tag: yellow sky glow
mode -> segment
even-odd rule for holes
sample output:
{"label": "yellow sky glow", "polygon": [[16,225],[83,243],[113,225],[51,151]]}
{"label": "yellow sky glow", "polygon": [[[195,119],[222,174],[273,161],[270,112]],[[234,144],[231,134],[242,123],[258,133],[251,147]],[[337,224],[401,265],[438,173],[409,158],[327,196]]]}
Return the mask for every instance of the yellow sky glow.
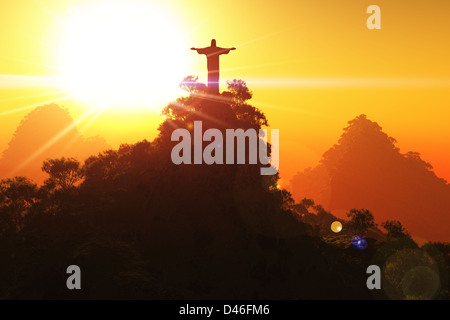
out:
{"label": "yellow sky glow", "polygon": [[[92,106],[81,99],[73,99],[72,94],[87,92],[105,73],[109,82],[97,100],[114,91],[117,100],[126,100],[128,95],[135,97],[145,91],[145,80],[153,81],[147,70],[157,70],[159,75],[170,74],[166,58],[171,57],[179,63],[175,70],[185,69],[187,74],[199,75],[201,81],[206,82],[206,61],[188,48],[207,46],[213,37],[223,47],[234,46],[238,49],[221,59],[221,80],[244,79],[254,93],[254,105],[263,108],[272,128],[280,129],[280,170],[284,183],[297,171],[316,164],[323,152],[336,142],[347,122],[362,113],[380,124],[387,133],[397,139],[402,152],[413,150],[422,153],[424,160],[432,163],[439,176],[450,180],[450,129],[448,125],[450,97],[450,44],[447,40],[450,30],[447,14],[450,9],[449,1],[375,1],[382,11],[382,30],[366,29],[366,8],[374,2],[350,0],[245,1],[231,0],[220,4],[210,1],[140,1],[159,14],[149,25],[138,24],[124,28],[113,25],[118,13],[106,15],[107,29],[91,35],[89,29],[67,36],[68,19],[81,10],[87,10],[91,26],[96,24],[95,17],[104,0],[18,0],[1,3],[0,26],[2,33],[0,40],[0,151],[5,148],[20,120],[34,107],[57,99],[69,109],[74,119],[79,119]],[[145,138],[151,140],[157,133],[156,127],[162,120],[159,113],[164,104],[154,93],[152,99],[133,102],[140,107],[109,108],[95,118],[81,118],[77,125],[89,136],[100,134],[114,147],[124,142],[132,143]],[[97,37],[106,40],[108,49],[114,48],[116,38],[132,48],[137,45],[136,59],[125,59],[135,72],[128,77],[139,81],[138,87],[130,85],[126,90],[115,92],[123,79],[113,79],[124,65],[119,55],[127,56],[127,51],[106,57],[101,65],[97,62],[106,55],[96,41]],[[61,75],[72,74],[72,85],[60,86]],[[169,47],[169,54],[161,54],[162,47],[152,47],[155,42]],[[97,71],[83,82],[83,74],[92,69]],[[85,56],[73,53],[81,45]],[[68,52],[61,54],[61,43]],[[145,27],[152,29],[146,37]],[[172,43],[165,36],[171,37],[176,37]],[[156,92],[170,92],[167,88]],[[161,61],[155,68],[154,61]]]}

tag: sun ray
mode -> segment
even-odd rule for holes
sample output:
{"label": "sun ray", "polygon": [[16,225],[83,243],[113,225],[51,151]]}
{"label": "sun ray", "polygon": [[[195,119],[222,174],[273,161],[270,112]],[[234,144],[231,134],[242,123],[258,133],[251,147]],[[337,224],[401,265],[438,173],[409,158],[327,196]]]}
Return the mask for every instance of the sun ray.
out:
{"label": "sun ray", "polygon": [[403,77],[377,78],[349,77],[344,77],[340,78],[334,77],[307,77],[303,78],[296,78],[250,79],[246,80],[246,83],[254,87],[293,88],[301,87],[310,88],[332,87],[333,88],[360,88],[379,87],[439,87],[444,88],[450,86],[450,78],[407,78]]}
{"label": "sun ray", "polygon": [[76,136],[69,142],[67,144],[63,150],[61,152],[63,155],[67,150],[71,149],[70,148],[85,132],[97,119],[106,109],[106,107],[97,107],[93,109],[97,110],[95,112],[86,123],[82,126],[78,128],[78,132]]}
{"label": "sun ray", "polygon": [[296,63],[299,61],[297,60],[290,60],[288,61],[283,61],[271,63],[260,64],[256,65],[252,65],[240,67],[230,68],[224,68],[220,70],[223,72],[227,72],[232,71],[243,70],[268,67],[283,65],[289,64]]}
{"label": "sun ray", "polygon": [[174,124],[172,119],[167,119],[167,121],[172,128],[177,129],[178,127]]}
{"label": "sun ray", "polygon": [[63,101],[73,99],[73,95],[68,95],[60,98],[54,99],[53,99],[22,107],[16,108],[12,110],[1,112],[0,113],[0,117],[2,116],[6,116],[12,114],[20,112],[34,108],[47,104]]}
{"label": "sun ray", "polygon": [[280,34],[290,29],[286,28],[284,29],[283,29],[266,34],[255,38],[241,43],[235,46],[237,48],[238,48],[254,43],[259,41],[268,39],[269,38]]}
{"label": "sun ray", "polygon": [[[218,124],[225,127],[229,126],[229,124],[221,120],[217,119],[216,118],[201,112],[196,111],[191,109],[188,110],[199,116],[205,119],[209,120]],[[184,105],[182,104],[175,101],[171,103],[173,104],[180,107],[184,109],[189,109]],[[206,97],[206,96],[207,95],[203,96]]]}
{"label": "sun ray", "polygon": [[223,102],[228,103],[232,102],[232,99],[228,97],[220,95],[211,94],[205,93],[195,93],[195,95],[207,100],[215,102]]}
{"label": "sun ray", "polygon": [[21,96],[6,98],[0,100],[0,103],[8,102],[13,101],[29,99],[43,97],[47,96],[63,94],[67,94],[67,92],[65,91],[60,90],[58,91],[54,91],[42,93],[38,94]]}
{"label": "sun ray", "polygon": [[56,77],[40,76],[14,75],[8,75],[4,74],[0,76],[0,87],[9,88],[61,88],[61,82],[60,78]]}
{"label": "sun ray", "polygon": [[320,116],[324,116],[324,114],[319,113],[315,111],[312,111],[307,108],[303,108],[298,106],[294,107],[289,107],[278,105],[271,104],[255,100],[252,99],[252,105],[253,105],[259,108],[268,109],[274,109],[280,111],[285,111],[299,113],[307,115]]}
{"label": "sun ray", "polygon": [[36,62],[23,59],[8,57],[4,56],[0,56],[0,59],[19,62],[31,65],[40,66],[48,69],[55,70],[60,70],[55,66],[53,66],[46,64]]}
{"label": "sun ray", "polygon": [[79,129],[80,132],[83,133],[94,123],[94,121],[108,108],[104,107],[97,107],[96,110],[97,110],[87,122],[81,127]]}
{"label": "sun ray", "polygon": [[[221,73],[229,72],[233,71],[242,70],[253,69],[267,67],[282,65],[284,65],[298,62],[298,60],[291,60],[289,61],[283,61],[279,62],[262,64],[245,66],[241,67],[229,68],[222,68],[220,69]],[[207,75],[209,71],[200,71],[202,72],[198,72],[195,74],[203,75]]]}

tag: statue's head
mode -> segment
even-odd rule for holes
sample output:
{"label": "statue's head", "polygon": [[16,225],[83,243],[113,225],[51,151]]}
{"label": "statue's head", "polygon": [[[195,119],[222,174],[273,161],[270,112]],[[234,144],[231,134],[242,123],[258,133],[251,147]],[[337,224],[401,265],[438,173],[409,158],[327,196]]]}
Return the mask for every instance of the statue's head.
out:
{"label": "statue's head", "polygon": [[216,41],[217,40],[213,39],[211,41],[211,47],[216,47]]}

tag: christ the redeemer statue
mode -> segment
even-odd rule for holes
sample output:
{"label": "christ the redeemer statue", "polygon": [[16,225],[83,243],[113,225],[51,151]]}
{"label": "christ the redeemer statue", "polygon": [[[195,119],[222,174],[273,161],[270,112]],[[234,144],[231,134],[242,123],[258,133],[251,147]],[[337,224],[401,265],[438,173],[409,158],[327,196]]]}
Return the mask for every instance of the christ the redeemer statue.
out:
{"label": "christ the redeemer statue", "polygon": [[219,56],[223,54],[228,54],[231,50],[235,50],[237,48],[222,48],[216,46],[216,40],[212,38],[210,47],[200,48],[191,48],[191,50],[196,50],[200,54],[205,54],[207,58],[208,78],[208,89],[210,93],[215,94],[219,94]]}

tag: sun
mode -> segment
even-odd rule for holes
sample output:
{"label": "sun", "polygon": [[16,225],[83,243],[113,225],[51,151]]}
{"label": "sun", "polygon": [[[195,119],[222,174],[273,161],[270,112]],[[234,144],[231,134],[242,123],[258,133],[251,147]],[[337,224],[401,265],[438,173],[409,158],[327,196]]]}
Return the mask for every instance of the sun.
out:
{"label": "sun", "polygon": [[164,10],[141,1],[126,0],[120,1],[107,0],[91,4],[86,7],[78,6],[69,8],[67,20],[64,25],[63,38],[60,50],[60,63],[61,77],[64,87],[78,99],[93,104],[118,108],[133,108],[150,107],[159,109],[180,94],[179,84],[187,72],[187,54],[189,46],[186,45],[179,23]]}

